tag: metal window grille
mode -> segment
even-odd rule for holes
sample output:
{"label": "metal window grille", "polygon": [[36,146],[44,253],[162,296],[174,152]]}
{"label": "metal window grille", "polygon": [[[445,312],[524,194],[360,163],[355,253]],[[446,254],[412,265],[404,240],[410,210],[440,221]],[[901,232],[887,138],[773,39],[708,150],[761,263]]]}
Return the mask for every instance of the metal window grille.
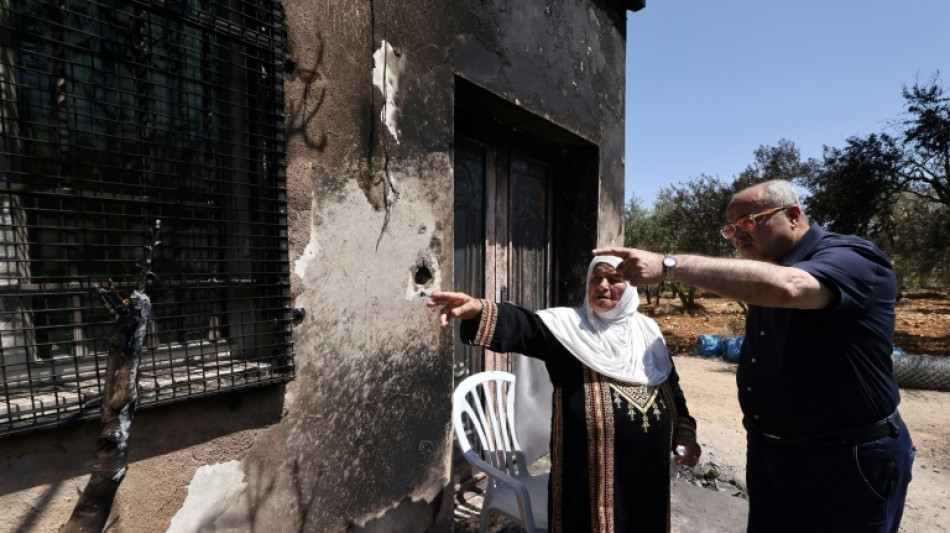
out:
{"label": "metal window grille", "polygon": [[152,269],[158,278],[146,289],[152,301],[152,315],[139,375],[140,407],[293,379],[283,128],[283,18],[279,0],[0,0],[0,380],[0,436],[97,416],[112,320],[95,291],[112,283],[121,295],[130,294],[138,275],[148,228],[161,219],[161,244],[153,250]]}

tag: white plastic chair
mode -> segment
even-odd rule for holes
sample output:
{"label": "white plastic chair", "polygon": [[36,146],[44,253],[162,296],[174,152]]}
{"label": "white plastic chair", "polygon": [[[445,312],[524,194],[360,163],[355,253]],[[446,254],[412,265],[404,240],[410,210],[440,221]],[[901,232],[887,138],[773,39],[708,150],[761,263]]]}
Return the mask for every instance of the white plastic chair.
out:
{"label": "white plastic chair", "polygon": [[481,511],[480,532],[485,533],[488,529],[491,510],[496,510],[516,520],[530,533],[547,531],[548,525],[547,509],[548,473],[533,476],[529,472],[514,429],[514,374],[498,371],[486,371],[469,376],[458,385],[453,395],[453,422],[456,437],[466,460],[487,475],[487,486]]}

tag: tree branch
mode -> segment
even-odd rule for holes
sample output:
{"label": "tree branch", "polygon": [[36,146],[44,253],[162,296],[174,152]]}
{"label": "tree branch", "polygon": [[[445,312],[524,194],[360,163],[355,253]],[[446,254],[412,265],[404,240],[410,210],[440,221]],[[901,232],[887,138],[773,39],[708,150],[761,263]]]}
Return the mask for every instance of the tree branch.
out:
{"label": "tree branch", "polygon": [[108,338],[109,350],[101,408],[102,428],[99,435],[96,457],[89,480],[80,497],[69,520],[62,531],[68,533],[102,531],[109,516],[119,486],[126,474],[128,466],[128,448],[132,423],[138,400],[137,380],[142,348],[151,311],[151,301],[144,291],[149,278],[153,276],[151,270],[152,250],[159,244],[158,235],[161,221],[156,220],[154,228],[149,230],[149,244],[145,246],[145,259],[142,264],[139,286],[127,300],[118,295],[110,279],[108,289],[96,289],[104,306],[114,318],[114,327]]}

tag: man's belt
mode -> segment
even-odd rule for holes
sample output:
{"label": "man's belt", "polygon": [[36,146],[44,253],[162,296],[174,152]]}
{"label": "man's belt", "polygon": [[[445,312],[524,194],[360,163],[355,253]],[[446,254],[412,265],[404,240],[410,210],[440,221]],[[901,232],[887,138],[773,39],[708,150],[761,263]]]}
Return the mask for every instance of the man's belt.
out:
{"label": "man's belt", "polygon": [[758,432],[767,442],[777,445],[784,446],[810,448],[820,447],[851,446],[878,439],[888,435],[896,436],[903,421],[896,410],[892,415],[873,424],[867,426],[839,431],[816,436],[802,437],[783,437],[762,432]]}

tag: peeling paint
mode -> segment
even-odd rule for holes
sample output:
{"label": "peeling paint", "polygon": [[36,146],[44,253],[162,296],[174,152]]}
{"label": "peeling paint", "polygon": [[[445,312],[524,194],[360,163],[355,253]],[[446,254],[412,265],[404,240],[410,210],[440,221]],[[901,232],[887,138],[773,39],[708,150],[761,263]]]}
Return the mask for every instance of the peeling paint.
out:
{"label": "peeling paint", "polygon": [[396,97],[399,89],[400,79],[405,70],[406,59],[397,54],[393,47],[387,42],[383,40],[379,49],[374,52],[373,84],[380,91],[384,98],[383,108],[381,112],[381,121],[387,128],[398,144],[399,141],[396,120],[399,110],[395,103]]}
{"label": "peeling paint", "polygon": [[248,503],[247,491],[248,486],[240,461],[235,460],[226,462],[203,466],[197,469],[193,478],[188,486],[188,494],[182,506],[173,517],[167,533],[219,530],[242,531],[249,529],[244,521]]}
{"label": "peeling paint", "polygon": [[395,204],[399,197],[399,191],[397,187],[397,182],[393,172],[388,175],[389,187],[386,192],[385,197],[386,202],[387,206]]}
{"label": "peeling paint", "polygon": [[391,506],[376,513],[357,519],[346,533],[373,533],[385,531],[432,531],[432,522],[433,506],[440,507],[443,503],[440,499],[445,495],[440,489],[432,499],[420,499],[406,498],[398,502],[394,502]]}
{"label": "peeling paint", "polygon": [[309,288],[308,278],[305,275],[310,262],[315,260],[322,250],[316,237],[315,232],[311,227],[310,238],[300,257],[294,263],[294,272],[304,281],[304,285]]}

